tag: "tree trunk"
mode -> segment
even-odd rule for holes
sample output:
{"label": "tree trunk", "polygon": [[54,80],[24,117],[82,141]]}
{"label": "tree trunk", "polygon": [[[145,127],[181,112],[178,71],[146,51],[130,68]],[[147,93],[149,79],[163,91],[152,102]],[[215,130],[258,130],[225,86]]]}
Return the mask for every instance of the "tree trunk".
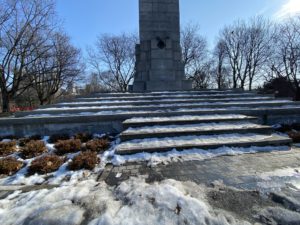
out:
{"label": "tree trunk", "polygon": [[249,91],[253,90],[252,89],[252,79],[249,79]]}
{"label": "tree trunk", "polygon": [[40,101],[40,105],[43,106],[45,104],[45,100],[43,99],[38,100]]}
{"label": "tree trunk", "polygon": [[300,88],[297,88],[295,92],[295,95],[294,100],[296,101],[300,101]]}
{"label": "tree trunk", "polygon": [[4,92],[1,93],[2,97],[2,112],[9,112],[10,110],[9,103],[10,101],[8,93],[4,91]]}

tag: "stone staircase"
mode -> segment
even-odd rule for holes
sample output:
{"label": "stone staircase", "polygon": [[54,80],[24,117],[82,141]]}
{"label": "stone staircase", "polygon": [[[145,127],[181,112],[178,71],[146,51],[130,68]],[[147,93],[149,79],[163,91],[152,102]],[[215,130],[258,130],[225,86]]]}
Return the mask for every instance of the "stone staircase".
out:
{"label": "stone staircase", "polygon": [[289,120],[300,119],[300,104],[286,99],[276,99],[271,95],[260,95],[255,92],[231,90],[225,91],[210,90],[206,91],[155,92],[149,93],[121,93],[97,94],[87,97],[78,97],[70,101],[42,107],[33,111],[15,113],[14,117],[0,119],[0,135],[6,135],[15,134],[20,136],[37,134],[46,135],[57,133],[95,132],[100,133],[106,132],[119,134],[122,141],[117,148],[118,154],[130,154],[138,152],[168,151],[174,149],[180,150],[194,148],[210,149],[225,146],[245,147],[250,146],[283,145],[291,143],[288,138],[274,133],[271,127],[266,125],[269,121],[271,124],[280,120]]}
{"label": "stone staircase", "polygon": [[143,152],[160,152],[169,151],[174,149],[179,150],[184,150],[197,148],[202,149],[216,149],[224,146],[231,147],[271,146],[288,145],[291,143],[291,139],[282,135],[274,133],[272,127],[260,124],[256,122],[257,118],[236,114],[229,115],[220,115],[168,117],[152,117],[131,119],[124,121],[123,125],[127,129],[120,134],[121,143],[116,148],[117,154],[123,155],[126,154],[133,154]]}
{"label": "stone staircase", "polygon": [[[190,94],[188,99],[181,99],[187,96],[172,96],[172,93],[163,94],[165,96],[146,95],[141,102],[139,101],[134,102],[131,97],[122,97],[124,100],[123,104],[129,103],[133,105],[132,107],[138,106],[145,107],[150,110],[154,108],[159,110],[162,104],[173,104],[167,108],[171,110],[175,107],[182,107],[181,104],[188,104],[183,107],[194,109],[200,105],[204,108],[213,109],[211,113],[199,115],[189,115],[189,113],[178,116],[170,116],[154,117],[150,116],[144,117],[137,117],[125,120],[123,124],[124,131],[120,135],[121,142],[116,148],[116,153],[122,155],[132,154],[144,152],[152,153],[155,152],[162,152],[174,150],[202,149],[206,150],[217,149],[223,147],[259,147],[287,145],[291,144],[291,139],[284,135],[275,133],[272,127],[267,125],[262,125],[257,117],[238,114],[217,114],[218,110],[213,110],[223,107],[233,107],[238,106],[245,107],[265,107],[269,106],[274,107],[281,107],[287,104],[286,100],[276,100],[271,96],[260,96],[250,93],[205,93],[194,95]],[[292,102],[288,102],[289,105],[297,105],[298,103]],[[158,105],[155,107],[149,105],[154,103]],[[112,95],[109,100],[116,99]],[[178,106],[173,106],[175,102]],[[147,98],[151,100],[147,102]]]}

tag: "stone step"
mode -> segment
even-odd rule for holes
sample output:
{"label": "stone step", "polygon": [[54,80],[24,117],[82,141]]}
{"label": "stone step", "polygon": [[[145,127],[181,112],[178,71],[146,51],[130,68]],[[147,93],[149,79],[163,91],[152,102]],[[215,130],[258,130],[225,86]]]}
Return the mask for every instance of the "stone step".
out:
{"label": "stone step", "polygon": [[157,104],[167,104],[198,103],[225,103],[234,102],[232,103],[239,102],[253,102],[251,101],[261,102],[269,100],[275,100],[274,97],[248,97],[244,98],[225,98],[221,100],[219,99],[168,99],[156,100],[152,101],[150,100],[122,101],[108,101],[104,100],[92,102],[70,102],[62,103],[51,105],[40,107],[43,108],[48,108],[55,107],[59,108],[68,107],[74,107],[72,108],[79,107],[100,106],[105,106],[103,105],[112,106],[117,106],[130,105],[139,106]]}
{"label": "stone step", "polygon": [[183,125],[204,123],[215,122],[213,123],[222,122],[236,122],[243,121],[254,122],[258,120],[258,118],[256,117],[242,115],[234,114],[223,115],[211,114],[213,115],[193,116],[186,115],[180,116],[160,117],[134,118],[128,119],[123,122],[123,125],[124,129],[141,127],[146,126],[170,125]]}
{"label": "stone step", "polygon": [[116,111],[120,110],[129,112],[132,111],[157,111],[159,110],[164,111],[168,111],[172,110],[176,111],[181,110],[202,110],[217,109],[217,111],[224,109],[224,110],[229,109],[235,107],[234,109],[245,109],[256,108],[279,107],[283,107],[287,105],[292,106],[300,106],[299,102],[286,101],[278,102],[267,101],[265,102],[260,102],[236,103],[230,103],[214,104],[216,103],[205,104],[205,105],[201,103],[197,104],[166,104],[156,105],[134,106],[114,106],[92,107],[81,107],[75,108],[71,107],[57,108],[48,108],[31,111],[23,112],[17,112],[15,117],[22,117],[30,115],[50,114],[54,115],[63,114],[70,114],[91,113],[95,113],[109,111]]}
{"label": "stone step", "polygon": [[267,146],[290,145],[293,141],[287,137],[274,134],[270,135],[248,134],[227,134],[225,135],[196,136],[184,136],[172,138],[161,138],[143,139],[139,139],[131,141],[120,143],[116,148],[116,154],[122,155],[126,155],[139,153],[146,152],[150,153],[157,152],[163,152],[170,151],[174,149],[179,150],[183,150],[194,149],[194,148],[206,150],[211,149],[216,149],[224,146],[229,147],[240,147],[263,146]]}
{"label": "stone step", "polygon": [[88,96],[89,97],[93,98],[97,97],[101,97],[105,98],[110,97],[130,97],[149,96],[157,96],[166,95],[164,96],[171,95],[205,95],[224,94],[228,94],[247,93],[252,93],[256,94],[258,92],[252,91],[234,90],[230,89],[232,90],[209,90],[189,91],[174,91],[158,92],[134,93],[129,92],[123,93],[95,93]]}
{"label": "stone step", "polygon": [[21,113],[16,113],[14,117],[0,119],[0,126],[9,126],[9,127],[22,125],[27,126],[33,124],[48,123],[46,124],[69,123],[82,124],[88,121],[98,122],[99,121],[103,122],[108,121],[104,124],[117,123],[121,125],[123,121],[135,117],[165,117],[189,115],[194,116],[209,115],[220,114],[218,115],[237,114],[243,114],[258,117],[260,120],[263,119],[265,123],[271,122],[270,117],[273,123],[281,123],[285,117],[286,119],[298,121],[300,113],[300,107],[285,107],[277,108],[279,107],[259,108],[250,108],[246,107],[244,108],[233,108],[226,109],[226,108],[215,110],[209,110],[193,109],[181,110],[147,111],[124,111],[120,110],[116,111],[107,111],[96,113],[68,114],[66,111],[62,114],[43,114],[35,115],[31,112],[27,112],[27,116]]}
{"label": "stone step", "polygon": [[207,99],[216,98],[216,99],[233,98],[255,97],[263,96],[262,97],[266,96],[267,97],[273,97],[273,95],[261,95],[254,93],[233,93],[225,94],[227,93],[211,94],[204,94],[202,95],[189,93],[187,92],[186,94],[182,94],[162,95],[150,95],[146,96],[142,95],[138,96],[125,96],[103,97],[89,97],[85,98],[83,97],[77,98],[72,101],[81,102],[91,102],[104,100],[107,101],[121,101],[128,100],[126,101],[145,100],[150,100],[152,101],[166,99],[187,99],[185,98],[194,99]]}
{"label": "stone step", "polygon": [[189,125],[181,125],[159,126],[145,127],[135,128],[131,128],[124,131],[120,134],[121,141],[127,141],[137,139],[155,138],[174,137],[180,136],[207,135],[223,134],[234,133],[243,134],[250,133],[267,134],[271,134],[273,131],[272,127],[268,126],[265,126],[247,122],[240,122],[230,123],[205,123]]}

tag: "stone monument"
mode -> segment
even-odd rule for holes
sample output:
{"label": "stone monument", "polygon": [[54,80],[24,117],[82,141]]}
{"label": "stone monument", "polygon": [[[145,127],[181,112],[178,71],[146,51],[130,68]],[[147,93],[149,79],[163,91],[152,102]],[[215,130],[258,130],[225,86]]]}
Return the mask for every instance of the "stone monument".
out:
{"label": "stone monument", "polygon": [[184,73],[184,66],[182,62],[182,56],[180,44],[180,23],[179,0],[139,0],[139,12],[140,34],[140,43],[136,47],[136,72],[132,89],[135,92],[162,91],[192,90],[192,82],[186,79]]}

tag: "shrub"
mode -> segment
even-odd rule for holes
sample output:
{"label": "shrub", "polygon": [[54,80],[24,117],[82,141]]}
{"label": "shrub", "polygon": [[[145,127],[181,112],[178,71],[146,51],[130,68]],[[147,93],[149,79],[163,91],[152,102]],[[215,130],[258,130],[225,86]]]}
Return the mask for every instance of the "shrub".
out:
{"label": "shrub", "polygon": [[16,141],[11,141],[7,142],[0,142],[0,157],[7,156],[14,153],[14,151],[15,153],[17,149],[16,146]]}
{"label": "shrub", "polygon": [[0,142],[1,141],[5,139],[14,140],[18,139],[18,137],[14,135],[9,135],[5,136],[1,136],[0,138]]}
{"label": "shrub", "polygon": [[96,152],[102,152],[108,149],[108,148],[110,144],[110,143],[108,139],[93,139],[95,140],[91,140],[87,142],[85,147],[87,151],[88,150]]}
{"label": "shrub", "polygon": [[279,132],[285,133],[289,132],[293,130],[300,130],[300,124],[298,123],[294,123],[290,124],[282,124],[277,128],[274,129]]}
{"label": "shrub", "polygon": [[32,140],[25,144],[26,145],[22,148],[21,153],[22,157],[26,159],[35,157],[40,155],[48,151],[47,150],[47,149],[44,142],[42,141],[38,141]]}
{"label": "shrub", "polygon": [[278,97],[295,97],[295,93],[293,83],[292,83],[285,77],[281,77],[277,78],[274,78],[264,84],[262,92],[267,94],[271,94],[275,93],[275,96]]}
{"label": "shrub", "polygon": [[97,156],[97,152],[87,151],[86,152],[82,152],[78,155],[73,158],[72,162],[69,163],[68,167],[71,171],[72,170],[89,169],[90,170],[94,169],[97,163],[100,162],[100,161]]}
{"label": "shrub", "polygon": [[83,142],[87,142],[92,139],[93,139],[93,135],[88,133],[79,133],[75,134],[74,138],[76,139],[80,139],[81,141],[81,142],[85,143]]}
{"label": "shrub", "polygon": [[8,175],[12,175],[19,171],[23,166],[23,162],[20,161],[15,158],[11,157],[6,158],[0,159],[0,174]]}
{"label": "shrub", "polygon": [[55,143],[59,141],[60,140],[66,140],[70,139],[70,135],[66,134],[54,134],[52,135],[51,135],[48,141],[50,143]]}
{"label": "shrub", "polygon": [[63,155],[68,153],[72,153],[80,151],[81,147],[81,141],[78,139],[71,139],[69,140],[61,140],[59,141],[55,144],[56,152],[59,155]]}
{"label": "shrub", "polygon": [[49,155],[37,158],[36,159],[32,161],[31,165],[29,167],[29,174],[36,174],[34,173],[43,174],[50,173],[55,171],[59,169],[60,166],[64,163],[64,159],[58,156],[53,154],[54,155]]}
{"label": "shrub", "polygon": [[25,138],[23,138],[19,139],[19,146],[23,147],[29,142],[32,140],[37,141],[42,139],[43,138],[39,135],[35,135]]}
{"label": "shrub", "polygon": [[292,142],[300,143],[300,132],[296,131],[292,131],[288,133],[289,137],[294,141]]}

